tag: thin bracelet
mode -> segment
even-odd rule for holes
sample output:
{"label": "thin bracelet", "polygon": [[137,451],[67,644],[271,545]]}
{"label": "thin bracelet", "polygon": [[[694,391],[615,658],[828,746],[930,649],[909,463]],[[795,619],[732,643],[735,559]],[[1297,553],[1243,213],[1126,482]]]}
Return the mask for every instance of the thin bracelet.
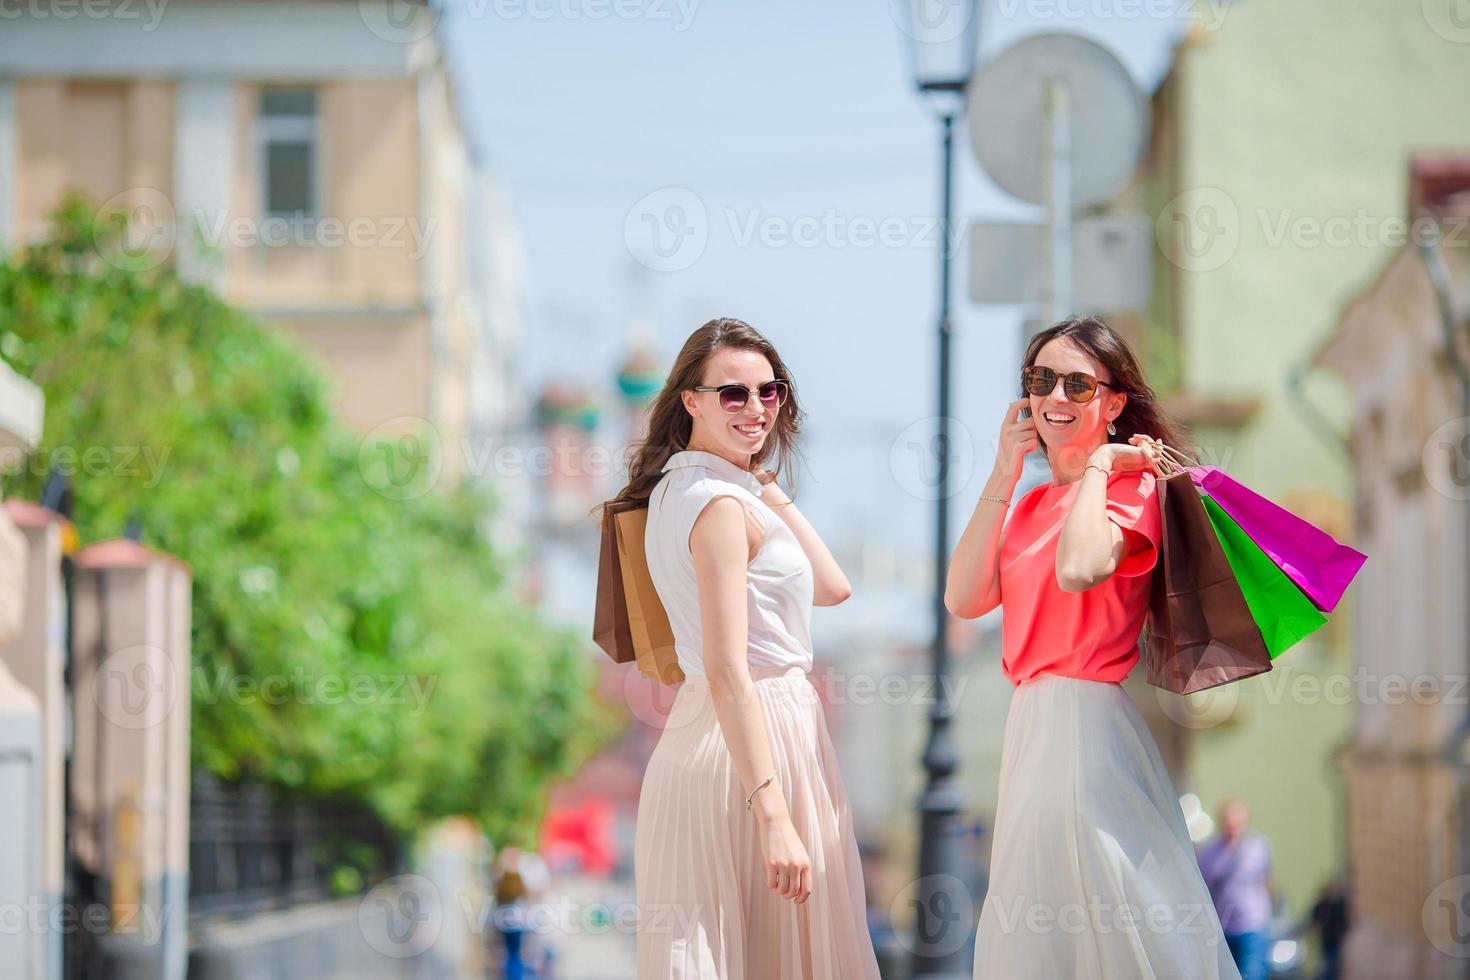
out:
{"label": "thin bracelet", "polygon": [[1084,471],[1090,469],[1095,469],[1102,473],[1105,477],[1105,478],[1111,475],[1111,471],[1102,467],[1101,465],[1089,463],[1084,469]]}
{"label": "thin bracelet", "polygon": [[750,793],[745,802],[746,807],[748,812],[752,809],[754,797],[760,790],[774,781],[776,777],[773,773],[762,782]]}
{"label": "thin bracelet", "polygon": [[988,495],[982,494],[978,499],[998,502],[1006,506],[1009,506],[1010,500],[1007,498],[995,495]]}

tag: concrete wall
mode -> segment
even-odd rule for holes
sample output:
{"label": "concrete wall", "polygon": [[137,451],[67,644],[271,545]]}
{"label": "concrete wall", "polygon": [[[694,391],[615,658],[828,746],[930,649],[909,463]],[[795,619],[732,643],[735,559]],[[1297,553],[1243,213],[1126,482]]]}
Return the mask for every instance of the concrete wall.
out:
{"label": "concrete wall", "polygon": [[7,927],[0,931],[0,960],[6,975],[25,980],[34,980],[46,976],[43,949],[46,938],[38,923],[44,923],[41,842],[42,791],[41,724],[40,707],[34,695],[16,682],[4,664],[0,662],[0,797],[8,802],[0,811],[0,832],[7,843],[0,851],[0,910],[6,915]]}
{"label": "concrete wall", "polygon": [[[40,887],[35,896],[40,906],[58,908],[64,892],[64,759],[70,706],[64,684],[66,609],[61,565],[65,522],[58,515],[35,504],[11,500],[2,505],[23,534],[26,543],[25,572],[26,591],[25,618],[19,633],[11,642],[0,647],[0,662],[7,666],[15,680],[34,696],[39,710],[39,741],[37,761],[40,793],[34,808],[41,821],[40,839],[36,843],[35,856],[40,873]],[[53,930],[39,936],[47,977],[61,977],[61,934]]]}

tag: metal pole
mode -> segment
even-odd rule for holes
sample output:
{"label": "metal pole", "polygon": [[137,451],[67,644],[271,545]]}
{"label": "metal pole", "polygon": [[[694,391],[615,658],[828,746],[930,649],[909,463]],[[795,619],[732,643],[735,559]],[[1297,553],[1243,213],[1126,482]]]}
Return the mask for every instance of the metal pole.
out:
{"label": "metal pole", "polygon": [[1052,81],[1047,85],[1044,165],[1047,177],[1046,203],[1050,242],[1047,281],[1048,313],[1053,324],[1072,315],[1072,253],[1071,230],[1072,219],[1070,102],[1068,90],[1064,82]]}
{"label": "metal pole", "polygon": [[940,296],[938,322],[938,434],[934,445],[938,458],[933,600],[935,623],[932,663],[936,686],[927,742],[922,759],[928,779],[920,800],[919,880],[916,888],[914,978],[970,977],[972,965],[964,957],[969,931],[974,924],[966,913],[972,906],[964,894],[966,886],[955,874],[958,862],[960,796],[952,780],[958,759],[950,729],[954,709],[949,696],[950,668],[947,638],[948,612],[943,601],[947,568],[950,441],[950,284],[954,113],[942,115],[942,162],[940,232]]}

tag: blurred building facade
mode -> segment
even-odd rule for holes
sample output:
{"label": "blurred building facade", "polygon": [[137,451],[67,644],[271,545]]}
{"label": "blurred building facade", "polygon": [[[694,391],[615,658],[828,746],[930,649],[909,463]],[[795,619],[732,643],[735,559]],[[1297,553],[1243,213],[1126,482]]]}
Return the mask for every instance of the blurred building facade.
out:
{"label": "blurred building facade", "polygon": [[429,5],[341,1],[180,0],[130,17],[13,15],[0,37],[0,242],[23,241],[44,232],[46,216],[69,190],[132,217],[134,243],[162,260],[172,254],[185,274],[214,284],[228,300],[296,338],[321,361],[335,389],[335,404],[353,427],[389,436],[430,423],[442,443],[446,474],[458,476],[465,467],[464,439],[491,437],[524,420],[524,396],[515,382],[523,259],[506,202],[466,131],[437,31],[438,11]]}
{"label": "blurred building facade", "polygon": [[[45,234],[48,214],[74,191],[93,203],[102,222],[119,213],[131,221],[126,259],[135,265],[176,261],[182,275],[213,287],[229,302],[292,339],[316,359],[331,385],[337,414],[356,430],[385,437],[428,430],[438,439],[445,478],[471,477],[528,413],[517,375],[524,263],[509,204],[457,111],[453,75],[439,41],[437,10],[427,4],[336,0],[175,0],[165,4],[97,8],[11,7],[0,29],[0,245],[9,249]],[[240,897],[239,854],[264,855],[268,806],[236,809],[211,799],[202,810],[225,815],[203,829],[172,819],[202,796],[188,784],[187,703],[170,717],[184,731],[165,753],[153,738],[118,739],[87,683],[69,705],[46,692],[61,689],[59,656],[44,661],[55,683],[34,683],[15,664],[39,664],[43,636],[79,664],[103,649],[132,646],[85,624],[152,624],[150,605],[118,586],[91,589],[116,603],[109,615],[87,617],[87,578],[136,574],[83,553],[79,560],[76,645],[48,617],[0,653],[41,697],[43,732],[62,732],[59,705],[85,744],[106,748],[88,812],[73,776],[67,820],[91,811],[110,836],[90,849],[73,845],[79,868],[68,873],[66,900],[72,913],[91,906],[92,893],[72,886],[107,878],[117,907],[160,908],[169,933],[141,953],[113,948],[114,933],[68,932],[68,976],[124,975],[116,963],[163,955],[167,967],[138,967],[134,975],[183,977],[186,928],[198,976],[235,976],[292,961],[346,976],[385,969],[373,937],[388,926],[375,920],[365,928],[352,901],[321,915],[248,915],[230,908],[231,928],[202,930],[184,915],[185,873],[191,895]],[[0,474],[13,462],[10,453],[40,440],[39,392],[0,365]],[[21,893],[6,875],[5,896],[60,897],[58,845],[15,849],[16,860],[42,868],[43,881]],[[254,866],[300,871],[322,835],[292,826],[294,858],[271,855]],[[149,768],[136,786],[138,807],[116,785],[134,756]],[[124,814],[132,814],[140,858],[119,843]],[[41,757],[59,772],[61,739],[47,734]],[[59,838],[60,818],[47,777],[45,823]],[[61,549],[46,550],[46,577],[61,585]],[[150,810],[168,804],[167,848]],[[36,540],[58,525],[38,520],[22,526]],[[438,949],[473,949],[479,937],[465,935]],[[406,960],[391,975],[428,975]],[[59,976],[58,952],[51,951],[44,975]],[[33,813],[18,803],[10,829]],[[187,671],[187,623],[182,654],[172,660]],[[199,852],[221,876],[201,873]],[[514,500],[500,523],[516,526]],[[30,610],[66,609],[60,598]],[[166,791],[154,776],[167,769]],[[234,852],[237,832],[250,838]]]}
{"label": "blurred building facade", "polygon": [[[1342,539],[1353,541],[1351,459],[1339,436],[1353,410],[1344,390],[1311,368],[1310,357],[1346,302],[1373,276],[1401,234],[1408,158],[1417,147],[1470,141],[1470,118],[1443,112],[1429,93],[1463,91],[1470,78],[1464,47],[1435,30],[1418,6],[1379,2],[1347,6],[1312,0],[1293,4],[1234,4],[1215,31],[1198,30],[1178,48],[1176,63],[1154,97],[1155,129],[1138,202],[1154,216],[1160,249],[1153,302],[1142,326],[1145,346],[1172,411],[1188,425],[1202,458]],[[1181,717],[1190,732],[1187,785],[1211,808],[1236,795],[1251,805],[1255,826],[1273,841],[1278,881],[1293,915],[1303,914],[1317,888],[1356,859],[1364,838],[1347,822],[1349,783],[1344,760],[1360,698],[1334,692],[1354,672],[1352,618],[1358,604],[1374,601],[1372,573],[1363,575],[1327,627],[1285,655],[1272,673],[1225,689],[1225,703]],[[1413,632],[1383,638],[1399,647],[1418,642]]]}
{"label": "blurred building facade", "polygon": [[1349,760],[1353,928],[1346,952],[1352,978],[1413,977],[1433,980],[1464,976],[1470,946],[1470,711],[1467,707],[1470,635],[1466,604],[1470,490],[1470,340],[1465,336],[1470,306],[1470,155],[1422,155],[1413,164],[1405,220],[1417,219],[1416,238],[1385,259],[1381,271],[1349,306],[1315,362],[1341,377],[1353,395],[1350,422],[1357,500],[1357,525],[1363,548],[1371,557],[1359,588],[1355,634],[1358,666],[1378,696],[1361,700]]}

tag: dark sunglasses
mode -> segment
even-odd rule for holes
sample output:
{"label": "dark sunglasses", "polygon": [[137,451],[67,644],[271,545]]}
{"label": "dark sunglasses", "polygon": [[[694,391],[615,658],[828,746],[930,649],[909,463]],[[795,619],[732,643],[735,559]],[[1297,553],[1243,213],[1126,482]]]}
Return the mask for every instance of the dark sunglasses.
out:
{"label": "dark sunglasses", "polygon": [[730,384],[718,386],[695,386],[692,390],[698,392],[718,392],[720,405],[727,413],[734,414],[744,409],[748,402],[750,395],[755,394],[763,408],[777,409],[786,401],[788,394],[788,382],[782,379],[776,379],[764,383],[754,390],[739,384]]}
{"label": "dark sunglasses", "polygon": [[[1098,387],[1106,387],[1116,391],[1121,389],[1084,372],[1078,371],[1061,376],[1065,394],[1073,403],[1087,403],[1096,395]],[[1054,369],[1033,365],[1024,369],[1022,379],[1024,391],[1031,396],[1045,397],[1054,392],[1058,376]]]}

